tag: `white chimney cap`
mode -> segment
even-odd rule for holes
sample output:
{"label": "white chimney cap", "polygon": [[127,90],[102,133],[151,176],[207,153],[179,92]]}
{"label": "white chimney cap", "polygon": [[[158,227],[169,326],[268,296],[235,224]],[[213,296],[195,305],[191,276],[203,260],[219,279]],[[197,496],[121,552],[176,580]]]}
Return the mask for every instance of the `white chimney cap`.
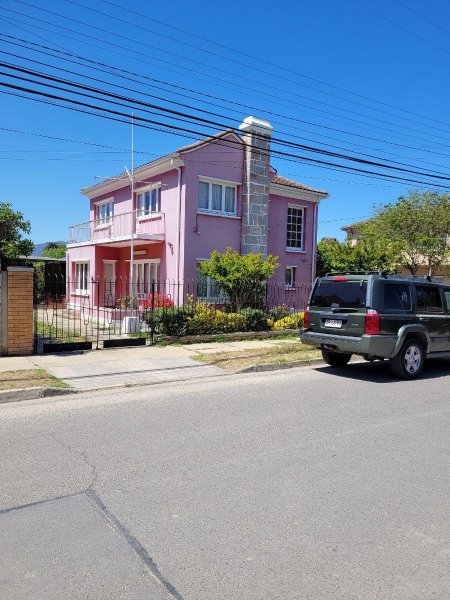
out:
{"label": "white chimney cap", "polygon": [[255,133],[267,136],[272,136],[273,128],[269,122],[263,119],[258,118],[251,116],[249,116],[244,119],[243,123],[239,126],[239,130],[244,132]]}

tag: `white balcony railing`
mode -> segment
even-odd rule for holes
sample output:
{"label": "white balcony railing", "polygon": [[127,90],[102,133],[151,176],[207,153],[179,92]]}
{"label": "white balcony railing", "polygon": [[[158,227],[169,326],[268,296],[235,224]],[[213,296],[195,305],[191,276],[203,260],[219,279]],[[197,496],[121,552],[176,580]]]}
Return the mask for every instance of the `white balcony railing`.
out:
{"label": "white balcony railing", "polygon": [[99,243],[117,240],[122,240],[130,239],[132,230],[136,238],[140,239],[157,240],[162,239],[165,234],[165,222],[164,213],[159,213],[147,211],[136,210],[134,216],[132,212],[115,215],[109,218],[91,221],[75,225],[69,226],[69,244],[77,244],[85,242]]}

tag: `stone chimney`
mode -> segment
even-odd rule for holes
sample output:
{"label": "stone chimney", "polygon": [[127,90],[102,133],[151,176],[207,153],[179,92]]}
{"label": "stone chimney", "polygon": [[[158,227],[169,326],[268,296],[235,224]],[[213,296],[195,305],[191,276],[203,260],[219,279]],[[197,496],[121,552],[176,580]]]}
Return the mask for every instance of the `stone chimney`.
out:
{"label": "stone chimney", "polygon": [[269,199],[269,177],[270,145],[273,128],[268,121],[249,116],[243,122],[239,128],[243,133],[243,138],[246,145],[245,157],[242,217],[242,227],[241,254],[259,253],[266,256],[268,252],[268,221]]}

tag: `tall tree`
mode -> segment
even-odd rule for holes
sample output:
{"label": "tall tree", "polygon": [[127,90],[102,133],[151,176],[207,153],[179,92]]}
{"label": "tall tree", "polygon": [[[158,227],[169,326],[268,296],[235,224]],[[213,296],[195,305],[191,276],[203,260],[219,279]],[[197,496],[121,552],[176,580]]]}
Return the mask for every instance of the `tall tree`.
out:
{"label": "tall tree", "polygon": [[353,243],[349,241],[341,242],[333,238],[324,238],[318,243],[317,250],[317,276],[321,276],[331,272],[356,272],[379,271],[394,271],[396,262],[396,256],[392,249],[386,246],[378,240],[368,236]]}
{"label": "tall tree", "polygon": [[408,269],[412,275],[416,275],[420,266],[426,265],[429,276],[433,275],[434,271],[450,257],[450,195],[431,191],[425,192],[412,192],[407,196],[400,197],[396,203],[383,205],[377,207],[373,218],[361,225],[359,240],[370,239],[375,240],[381,245],[391,249],[398,257],[398,263]]}
{"label": "tall tree", "polygon": [[53,258],[64,258],[66,254],[66,244],[63,242],[48,242],[45,248],[42,252],[42,256]]}
{"label": "tall tree", "polygon": [[31,230],[31,226],[29,221],[24,219],[23,213],[14,211],[10,203],[2,202],[0,205],[0,263],[7,259],[17,259],[20,255],[27,256],[33,252],[34,244],[30,239],[23,237],[24,234],[29,234]]}

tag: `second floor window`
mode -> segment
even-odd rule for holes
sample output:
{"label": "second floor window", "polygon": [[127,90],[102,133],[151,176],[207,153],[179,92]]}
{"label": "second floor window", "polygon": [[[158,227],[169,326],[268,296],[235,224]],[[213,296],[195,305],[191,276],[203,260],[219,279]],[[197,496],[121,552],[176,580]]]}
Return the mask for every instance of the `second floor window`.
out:
{"label": "second floor window", "polygon": [[288,206],[287,225],[287,240],[286,245],[288,250],[303,250],[303,238],[304,216],[304,209],[301,207],[296,207]]}
{"label": "second floor window", "polygon": [[144,192],[139,193],[137,197],[137,214],[141,217],[149,215],[152,213],[159,213],[161,209],[160,187],[156,187],[151,189]]}
{"label": "second floor window", "polygon": [[103,202],[96,205],[96,220],[101,224],[106,224],[111,222],[113,215],[113,204],[112,200],[107,202]]}
{"label": "second floor window", "polygon": [[230,185],[219,181],[199,180],[198,206],[199,210],[235,215],[236,213],[236,186]]}

